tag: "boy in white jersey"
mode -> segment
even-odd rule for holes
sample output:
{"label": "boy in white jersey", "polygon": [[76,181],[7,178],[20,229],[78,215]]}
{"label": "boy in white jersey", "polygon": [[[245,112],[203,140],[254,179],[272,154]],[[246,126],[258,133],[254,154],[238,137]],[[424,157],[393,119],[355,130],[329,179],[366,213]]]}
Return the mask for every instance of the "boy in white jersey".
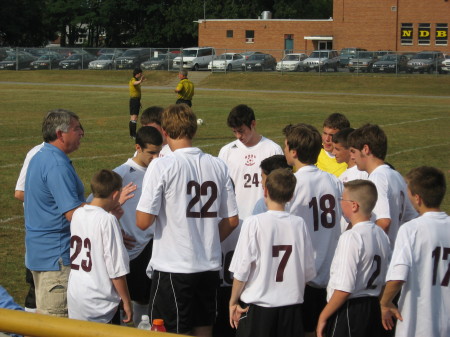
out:
{"label": "boy in white jersey", "polygon": [[[237,328],[237,337],[251,336],[266,337],[294,337],[303,336],[302,307],[305,284],[315,277],[314,256],[310,238],[304,220],[285,211],[285,204],[292,198],[297,180],[290,169],[276,169],[268,175],[264,189],[264,196],[268,211],[264,213],[246,218],[244,222],[230,269],[234,274],[232,294],[229,302],[230,326]],[[245,304],[240,305],[239,300]]]}
{"label": "boy in white jersey", "polygon": [[350,149],[347,142],[348,136],[355,130],[352,128],[346,128],[341,130],[332,136],[333,146],[333,150],[332,152],[335,157],[337,163],[347,163],[347,169],[338,177],[343,183],[354,180],[359,179],[368,179],[368,172],[359,170],[354,160],[351,159]]}
{"label": "boy in white jersey", "polygon": [[318,337],[326,336],[331,337],[379,337],[382,330],[380,322],[380,307],[378,298],[382,289],[391,253],[389,239],[382,229],[370,221],[371,213],[377,199],[377,191],[375,186],[370,180],[354,180],[344,184],[345,188],[340,200],[343,212],[353,226],[341,235],[331,267],[330,278],[327,289],[327,297],[328,303],[322,312],[319,318],[316,332]]}
{"label": "boy in white jersey", "polygon": [[304,313],[303,317],[304,326],[308,336],[313,336],[319,315],[326,303],[326,288],[329,278],[329,270],[334,253],[341,231],[340,223],[341,215],[341,210],[338,200],[342,193],[343,185],[335,176],[314,166],[322,146],[322,142],[320,134],[315,127],[305,124],[287,125],[283,130],[285,137],[285,154],[288,164],[293,166],[296,171],[295,176],[297,180],[293,199],[286,206],[290,213],[301,217],[305,220],[312,242],[315,257],[316,277],[308,283],[305,290]]}
{"label": "boy in white jersey", "polygon": [[225,162],[192,147],[192,141],[197,129],[197,118],[187,104],[170,105],[163,113],[162,126],[163,132],[173,153],[169,156],[158,158],[152,161],[144,177],[142,193],[136,212],[137,226],[143,230],[154,224],[155,231],[152,256],[148,269],[153,271],[149,313],[151,318],[160,318],[164,319],[166,329],[170,332],[189,334],[200,336],[211,336],[212,326],[216,313],[216,293],[219,282],[219,271],[221,267],[221,254],[220,241],[226,238],[238,224],[237,208],[232,185]]}
{"label": "boy in white jersey", "polygon": [[118,220],[123,213],[120,207],[119,201],[122,184],[122,179],[117,173],[107,170],[101,170],[92,177],[91,188],[94,198],[90,203],[79,208],[74,212],[71,223],[71,246],[70,250],[71,262],[71,269],[69,277],[67,296],[69,318],[107,323],[119,324],[118,315],[119,302],[123,302],[124,317],[123,322],[132,322],[132,307],[125,276],[129,271],[129,258],[125,247],[122,241],[122,237]]}
{"label": "boy in white jersey", "polygon": [[[284,155],[274,155],[267,158],[262,161],[260,166],[261,170],[261,183],[263,190],[264,188],[266,179],[269,174],[274,170],[280,168],[288,168],[292,170],[292,167],[288,164]],[[267,211],[267,206],[263,197],[258,200],[253,210],[252,215],[256,215]]]}
{"label": "boy in white jersey", "polygon": [[378,194],[378,199],[373,211],[372,220],[384,230],[388,235],[393,249],[398,230],[403,223],[416,217],[417,213],[413,208],[407,196],[407,190],[405,182],[402,176],[384,162],[387,152],[387,138],[385,132],[377,125],[367,124],[352,132],[348,138],[348,143],[351,153],[351,159],[354,160],[359,170],[366,171],[369,175],[368,179],[376,185]]}
{"label": "boy in white jersey", "polygon": [[148,303],[150,297],[151,279],[147,277],[146,270],[151,257],[152,251],[153,227],[142,232],[136,225],[136,208],[141,195],[143,179],[148,166],[152,160],[158,157],[160,152],[163,140],[159,131],[155,128],[151,126],[144,126],[137,131],[135,142],[136,155],[120,166],[113,170],[121,176],[124,188],[131,183],[138,188],[134,191],[134,197],[123,204],[124,214],[120,221],[122,229],[125,233],[124,237],[133,238],[134,240],[131,245],[126,245],[130,261],[130,272],[127,276],[127,282],[133,304],[133,310],[134,314],[133,321],[136,327],[139,323],[142,315],[148,313]]}
{"label": "boy in white jersey", "polygon": [[338,113],[331,113],[325,120],[323,124],[322,139],[322,148],[318,157],[317,161],[316,166],[320,169],[335,175],[337,178],[346,170],[347,166],[345,162],[338,163],[333,153],[333,147],[332,136],[341,130],[345,128],[349,128],[350,124],[349,120],[342,114]]}
{"label": "boy in white jersey", "polygon": [[161,123],[162,114],[164,110],[164,108],[157,106],[151,106],[143,111],[142,116],[141,114],[140,120],[141,126],[151,126],[157,129],[161,134],[163,140],[162,147],[159,156],[162,157],[167,154],[171,153],[171,151],[164,136],[162,132]]}
{"label": "boy in white jersey", "polygon": [[[450,289],[449,285],[450,277],[449,259],[450,251],[450,217],[439,209],[446,192],[446,184],[444,174],[436,168],[423,166],[412,170],[405,176],[408,186],[408,195],[414,207],[420,213],[419,217],[402,225],[398,233],[392,258],[386,279],[387,283],[381,300],[382,320],[384,328],[390,330],[395,326],[392,318],[398,318],[395,337],[423,336],[432,337],[439,337],[450,336]],[[393,303],[393,298],[401,291],[398,308]]]}
{"label": "boy in white jersey", "polygon": [[[239,218],[242,222],[246,217],[250,216],[255,205],[258,200],[263,197],[263,190],[261,187],[260,164],[262,160],[273,155],[283,153],[279,145],[259,134],[256,129],[256,118],[253,109],[246,105],[242,104],[234,107],[230,112],[227,119],[227,124],[235,136],[236,140],[222,147],[218,157],[224,161],[228,167],[230,176],[233,182],[236,195],[236,199],[239,211]],[[219,305],[218,310],[218,317],[214,329],[214,334],[227,336],[234,333],[228,323],[228,303],[231,292],[231,285],[229,277],[225,277],[229,270],[223,269],[224,275],[222,285],[219,291],[218,298]],[[224,257],[231,258],[239,236],[240,226],[226,239],[222,243],[222,252]]]}

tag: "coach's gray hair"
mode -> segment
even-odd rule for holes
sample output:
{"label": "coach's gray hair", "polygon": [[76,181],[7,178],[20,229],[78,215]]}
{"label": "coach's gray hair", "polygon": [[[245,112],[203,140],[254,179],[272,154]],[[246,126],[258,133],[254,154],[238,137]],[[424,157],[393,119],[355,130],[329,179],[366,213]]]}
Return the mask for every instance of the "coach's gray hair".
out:
{"label": "coach's gray hair", "polygon": [[75,113],[68,110],[62,109],[56,109],[48,112],[43,121],[42,126],[42,133],[44,141],[48,143],[53,141],[57,139],[57,131],[68,132],[70,125],[72,119],[79,120],[79,117]]}

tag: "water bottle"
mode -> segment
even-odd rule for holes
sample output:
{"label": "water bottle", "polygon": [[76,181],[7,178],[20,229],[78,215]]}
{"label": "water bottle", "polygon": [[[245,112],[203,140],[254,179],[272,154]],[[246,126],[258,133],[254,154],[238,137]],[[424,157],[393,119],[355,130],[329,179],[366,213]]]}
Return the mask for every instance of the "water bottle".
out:
{"label": "water bottle", "polygon": [[153,322],[153,324],[150,330],[153,331],[166,332],[163,319],[154,319]]}
{"label": "water bottle", "polygon": [[138,329],[145,330],[149,330],[151,329],[150,320],[148,315],[142,315],[141,317],[141,321],[138,326]]}

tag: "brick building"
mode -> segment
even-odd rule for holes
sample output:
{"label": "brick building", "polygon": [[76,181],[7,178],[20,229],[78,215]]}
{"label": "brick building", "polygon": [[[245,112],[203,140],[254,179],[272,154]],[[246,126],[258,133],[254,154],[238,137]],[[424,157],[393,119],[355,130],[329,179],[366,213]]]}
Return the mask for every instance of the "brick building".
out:
{"label": "brick building", "polygon": [[256,19],[238,19],[198,20],[198,27],[199,37],[198,46],[212,46],[219,50],[224,49],[228,51],[260,50],[271,51],[279,59],[283,50],[311,53],[313,49],[325,49],[330,48],[339,50],[346,47],[357,47],[369,50],[388,50],[406,52],[416,52],[422,50],[435,50],[450,54],[450,47],[448,41],[448,28],[450,21],[450,0],[380,0],[376,1],[362,0],[333,0],[333,17],[328,20],[299,20],[262,18]]}

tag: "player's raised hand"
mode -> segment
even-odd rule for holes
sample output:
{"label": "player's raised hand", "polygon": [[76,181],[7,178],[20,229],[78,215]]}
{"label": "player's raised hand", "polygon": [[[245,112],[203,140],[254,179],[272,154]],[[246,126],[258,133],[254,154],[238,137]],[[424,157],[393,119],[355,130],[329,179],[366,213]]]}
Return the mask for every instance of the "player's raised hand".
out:
{"label": "player's raised hand", "polygon": [[122,188],[119,200],[120,205],[122,205],[128,200],[134,197],[134,196],[133,192],[137,189],[137,185],[133,185],[133,184],[131,181],[130,183],[126,185],[123,187]]}
{"label": "player's raised hand", "polygon": [[387,330],[391,330],[394,328],[395,324],[393,318],[395,318],[401,321],[403,321],[403,319],[398,309],[394,304],[391,303],[387,305],[381,305],[381,311],[382,321],[383,327]]}

